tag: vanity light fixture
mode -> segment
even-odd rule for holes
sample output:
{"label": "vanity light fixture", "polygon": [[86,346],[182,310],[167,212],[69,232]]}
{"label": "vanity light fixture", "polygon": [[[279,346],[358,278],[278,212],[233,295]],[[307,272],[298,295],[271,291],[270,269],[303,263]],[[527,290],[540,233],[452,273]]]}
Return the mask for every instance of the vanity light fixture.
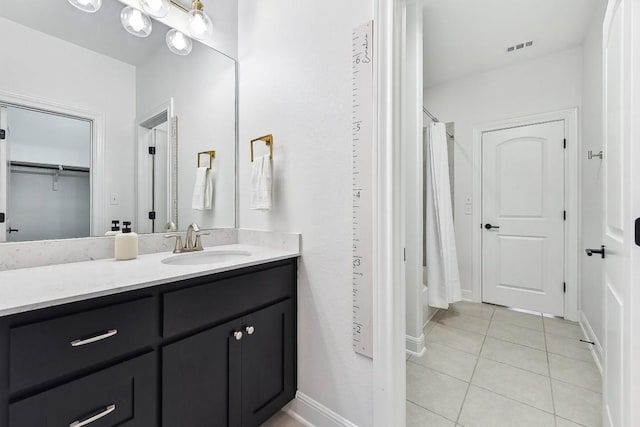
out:
{"label": "vanity light fixture", "polygon": [[191,9],[188,13],[188,27],[191,34],[194,38],[201,40],[211,38],[213,31],[213,24],[209,16],[204,11],[204,6],[200,0],[194,0]]}
{"label": "vanity light fixture", "polygon": [[169,13],[170,5],[170,0],[139,0],[142,8],[145,13],[152,16],[157,18],[161,18],[165,17]]}
{"label": "vanity light fixture", "polygon": [[91,13],[95,13],[101,8],[102,4],[102,0],[68,0],[69,3],[78,9],[85,12]]}
{"label": "vanity light fixture", "polygon": [[150,18],[139,10],[129,6],[126,6],[121,13],[121,22],[124,28],[131,34],[138,37],[145,37],[149,36],[152,30],[152,22]]}
{"label": "vanity light fixture", "polygon": [[187,36],[181,32],[175,29],[172,29],[167,32],[166,38],[165,38],[167,46],[171,52],[178,55],[185,56],[191,52],[192,48],[192,40]]}

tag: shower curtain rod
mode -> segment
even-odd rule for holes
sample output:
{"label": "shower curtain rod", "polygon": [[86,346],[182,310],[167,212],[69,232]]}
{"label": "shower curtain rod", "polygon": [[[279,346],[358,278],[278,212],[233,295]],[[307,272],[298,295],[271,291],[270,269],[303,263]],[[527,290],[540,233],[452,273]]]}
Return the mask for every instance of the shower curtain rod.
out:
{"label": "shower curtain rod", "polygon": [[435,122],[440,122],[438,118],[426,109],[427,108],[423,106],[423,112],[430,118]]}
{"label": "shower curtain rod", "polygon": [[[423,105],[423,111],[433,122],[438,123],[440,122],[438,118],[435,116],[428,110]],[[453,139],[455,139],[454,135],[453,135],[448,132],[447,131],[447,136]]]}

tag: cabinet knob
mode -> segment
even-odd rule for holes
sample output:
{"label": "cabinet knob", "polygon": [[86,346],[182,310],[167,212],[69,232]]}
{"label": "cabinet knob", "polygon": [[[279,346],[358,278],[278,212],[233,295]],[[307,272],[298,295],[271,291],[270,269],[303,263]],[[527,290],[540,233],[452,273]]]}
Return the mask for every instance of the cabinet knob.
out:
{"label": "cabinet knob", "polygon": [[237,341],[241,340],[243,336],[243,333],[240,331],[235,331],[233,334],[233,335]]}
{"label": "cabinet knob", "polygon": [[252,335],[254,334],[255,330],[256,329],[252,326],[249,326],[245,328],[245,329],[247,333],[247,334]]}

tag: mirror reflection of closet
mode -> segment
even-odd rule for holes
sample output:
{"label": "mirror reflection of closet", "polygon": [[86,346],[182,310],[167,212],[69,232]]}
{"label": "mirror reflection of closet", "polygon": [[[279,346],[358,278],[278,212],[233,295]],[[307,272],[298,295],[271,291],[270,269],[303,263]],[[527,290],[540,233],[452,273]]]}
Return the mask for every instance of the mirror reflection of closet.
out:
{"label": "mirror reflection of closet", "polygon": [[85,119],[43,110],[34,109],[18,105],[5,104],[0,106],[0,114],[6,126],[7,134],[3,141],[9,166],[2,169],[1,185],[7,196],[7,219],[5,241],[14,242],[33,240],[87,237],[91,232],[90,216],[91,202],[91,165],[92,123]]}

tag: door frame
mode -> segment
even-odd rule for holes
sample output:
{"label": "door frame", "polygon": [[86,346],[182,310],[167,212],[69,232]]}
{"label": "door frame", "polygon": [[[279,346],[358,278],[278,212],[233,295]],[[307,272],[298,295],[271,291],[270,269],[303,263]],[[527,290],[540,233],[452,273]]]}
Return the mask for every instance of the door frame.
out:
{"label": "door frame", "polygon": [[108,205],[108,199],[106,195],[106,175],[104,163],[105,157],[105,118],[104,114],[68,106],[57,102],[35,97],[27,96],[0,90],[0,103],[47,112],[60,115],[87,120],[91,123],[91,161],[90,184],[91,191],[90,198],[90,226],[91,236],[98,236],[104,233],[106,229],[106,216]]}
{"label": "door frame", "polygon": [[580,202],[581,196],[579,149],[580,144],[578,128],[578,108],[563,110],[491,122],[474,126],[473,131],[473,190],[472,231],[473,265],[472,302],[482,302],[482,229],[476,225],[482,223],[482,135],[486,132],[557,121],[564,120],[567,145],[565,152],[565,205],[567,212],[564,237],[565,243],[564,253],[565,257],[564,270],[566,285],[566,292],[564,296],[564,317],[569,320],[578,321],[579,279],[579,249],[581,245],[579,231],[581,220]]}

